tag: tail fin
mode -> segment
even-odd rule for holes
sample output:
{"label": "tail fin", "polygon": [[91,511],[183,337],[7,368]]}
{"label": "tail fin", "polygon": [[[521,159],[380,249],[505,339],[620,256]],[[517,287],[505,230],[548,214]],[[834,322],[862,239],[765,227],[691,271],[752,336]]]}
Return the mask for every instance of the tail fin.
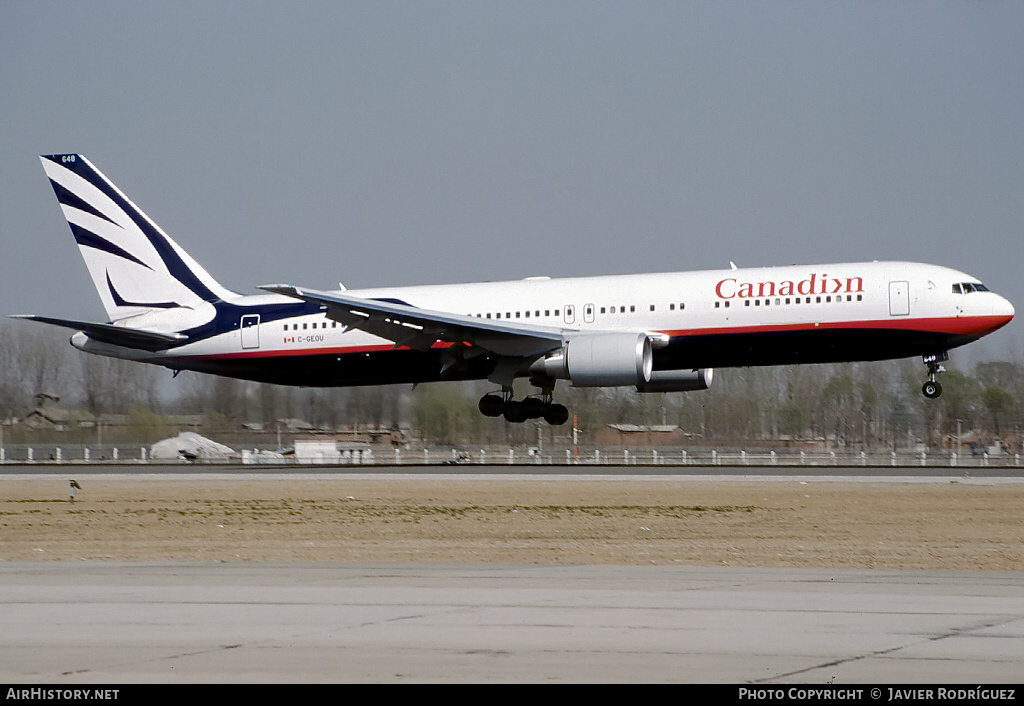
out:
{"label": "tail fin", "polygon": [[84,259],[110,320],[116,321],[148,312],[179,307],[194,308],[204,301],[208,302],[240,296],[221,286],[192,258],[170,238],[83,156],[76,154],[41,155],[41,161]]}

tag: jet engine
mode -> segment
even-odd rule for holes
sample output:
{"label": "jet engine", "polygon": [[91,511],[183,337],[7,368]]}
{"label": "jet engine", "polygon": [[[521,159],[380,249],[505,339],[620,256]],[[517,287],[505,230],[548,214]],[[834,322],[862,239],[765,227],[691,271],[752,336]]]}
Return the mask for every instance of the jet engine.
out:
{"label": "jet engine", "polygon": [[640,385],[647,384],[651,380],[653,361],[651,340],[644,333],[624,332],[574,336],[558,351],[537,362],[530,368],[530,372],[557,379],[568,379],[575,387],[604,387]]}
{"label": "jet engine", "polygon": [[653,371],[649,381],[636,386],[639,392],[674,392],[704,390],[710,388],[713,378],[713,368],[705,369]]}

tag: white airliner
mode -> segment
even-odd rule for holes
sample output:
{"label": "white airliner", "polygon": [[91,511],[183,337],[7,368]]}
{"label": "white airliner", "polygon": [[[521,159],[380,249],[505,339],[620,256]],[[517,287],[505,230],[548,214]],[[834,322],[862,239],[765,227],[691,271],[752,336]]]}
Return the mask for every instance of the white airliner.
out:
{"label": "white airliner", "polygon": [[[40,157],[110,319],[104,324],[32,315],[20,317],[77,330],[70,344],[90,353],[269,383],[308,386],[342,386],[486,379],[501,388],[479,400],[481,413],[515,422],[541,417],[551,424],[565,424],[569,410],[551,400],[558,379],[579,387],[634,386],[641,392],[702,390],[711,385],[713,368],[891,359],[920,355],[929,368],[923,394],[934,399],[942,392],[936,377],[949,349],[970,343],[1010,322],[1015,308],[972,276],[946,267],[906,262],[870,262],[558,279],[533,277],[518,281],[327,291],[282,284],[259,287],[269,293],[244,296],[224,288],[80,154],[59,154]],[[522,400],[513,400],[513,379],[527,376],[538,391]]]}

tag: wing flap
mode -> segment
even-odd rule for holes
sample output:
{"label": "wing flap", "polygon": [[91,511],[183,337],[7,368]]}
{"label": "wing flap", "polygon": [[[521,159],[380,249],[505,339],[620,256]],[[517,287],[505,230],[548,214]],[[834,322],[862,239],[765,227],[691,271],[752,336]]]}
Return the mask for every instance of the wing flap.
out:
{"label": "wing flap", "polygon": [[260,289],[318,304],[326,310],[327,317],[352,328],[360,329],[402,345],[413,347],[430,346],[426,342],[442,341],[454,344],[467,343],[503,356],[526,357],[541,355],[562,346],[564,339],[563,331],[558,328],[511,322],[497,322],[493,320],[418,308],[394,302],[360,297],[340,292],[330,292],[301,288],[286,284],[262,285]]}

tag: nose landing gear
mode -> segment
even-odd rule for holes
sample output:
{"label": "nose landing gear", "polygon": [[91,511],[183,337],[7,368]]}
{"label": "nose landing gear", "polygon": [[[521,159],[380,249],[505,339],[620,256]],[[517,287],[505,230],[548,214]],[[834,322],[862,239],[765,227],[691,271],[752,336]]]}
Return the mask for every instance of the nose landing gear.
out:
{"label": "nose landing gear", "polygon": [[938,374],[944,372],[945,368],[940,363],[949,360],[948,353],[944,351],[940,353],[923,356],[923,361],[928,367],[928,378],[922,387],[922,391],[925,397],[929,399],[936,399],[941,395],[942,391],[941,385],[936,378]]}

